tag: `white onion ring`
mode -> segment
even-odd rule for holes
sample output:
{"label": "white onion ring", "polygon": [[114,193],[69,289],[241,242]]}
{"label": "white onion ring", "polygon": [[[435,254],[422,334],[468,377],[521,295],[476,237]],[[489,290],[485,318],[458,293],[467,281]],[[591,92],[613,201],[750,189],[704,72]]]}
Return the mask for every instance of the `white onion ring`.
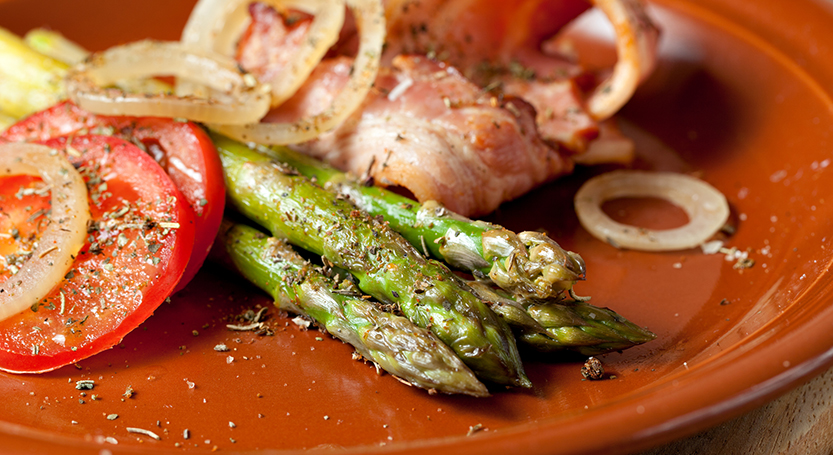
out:
{"label": "white onion ring", "polygon": [[40,237],[37,246],[18,272],[0,284],[0,322],[20,313],[47,296],[68,272],[85,241],[87,223],[90,218],[86,186],[80,174],[62,154],[45,146],[26,143],[0,143],[0,175],[38,175],[52,188],[50,222]]}
{"label": "white onion ring", "polygon": [[[303,44],[283,69],[270,80],[261,80],[260,83],[268,83],[272,90],[272,106],[280,105],[294,94],[308,77],[327,52],[337,41],[344,23],[345,13],[344,0],[261,0],[265,3],[277,7],[285,7],[305,12],[314,16]],[[228,56],[233,56],[237,40],[249,17],[247,8],[251,0],[201,0],[194,8],[183,31],[181,42]]]}
{"label": "white onion ring", "polygon": [[652,72],[656,62],[659,31],[646,14],[642,0],[592,0],[593,4],[604,12],[613,25],[616,33],[617,61],[610,76],[601,83],[588,98],[586,104],[589,113],[598,120],[607,119],[617,112],[632,96],[640,82]]}
{"label": "white onion ring", "polygon": [[378,72],[385,35],[385,23],[384,12],[380,0],[347,0],[347,4],[356,18],[357,26],[361,35],[357,54],[350,77],[345,87],[335,98],[332,105],[322,113],[290,123],[260,123],[240,126],[232,125],[211,125],[212,129],[243,142],[253,142],[266,145],[281,145],[298,143],[308,141],[338,126],[360,106],[372,86]]}
{"label": "white onion ring", "polygon": [[[662,172],[628,171],[614,171],[590,179],[580,188],[575,197],[575,209],[581,225],[595,237],[619,247],[647,251],[671,251],[692,248],[702,244],[722,228],[729,216],[729,206],[723,194],[710,185],[696,178],[682,174]],[[689,223],[679,228],[663,230],[650,230],[618,223],[606,215],[601,207],[603,202],[621,197],[653,197],[665,199],[681,207],[688,215]]]}
{"label": "white onion ring", "polygon": [[[178,42],[162,42],[145,40],[111,48],[95,55],[70,70],[66,78],[66,88],[70,99],[84,109],[99,114],[186,118],[193,121],[237,124],[245,124],[259,121],[269,109],[270,102],[266,87],[259,85],[252,76],[242,73],[234,60],[217,54],[187,47]],[[214,94],[214,98],[203,99],[183,94],[176,96],[165,94],[140,94],[126,93],[119,89],[105,87],[120,80],[147,77],[157,75],[171,75],[209,86],[219,92]]]}

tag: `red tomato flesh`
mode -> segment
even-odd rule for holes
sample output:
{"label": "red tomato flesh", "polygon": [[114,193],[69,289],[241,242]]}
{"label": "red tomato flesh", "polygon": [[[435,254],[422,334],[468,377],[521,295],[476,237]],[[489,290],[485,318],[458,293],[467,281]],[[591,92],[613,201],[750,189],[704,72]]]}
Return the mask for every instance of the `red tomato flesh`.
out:
{"label": "red tomato flesh", "polygon": [[35,114],[12,126],[0,136],[0,140],[17,141],[36,141],[82,133],[113,135],[141,145],[166,171],[194,212],[196,232],[191,260],[176,291],[180,290],[192,279],[206,259],[221,222],[225,201],[225,189],[221,163],[215,148],[207,134],[193,122],[181,122],[166,118],[101,116],[89,113],[67,101]]}
{"label": "red tomato flesh", "polygon": [[12,275],[22,264],[28,256],[20,253],[32,250],[36,241],[48,224],[49,196],[49,190],[40,178],[32,176],[10,176],[0,179],[0,257],[0,281],[4,280]]}
{"label": "red tomato flesh", "polygon": [[[183,274],[191,254],[194,232],[193,216],[181,193],[159,165],[138,147],[115,137],[101,136],[82,136],[44,141],[45,145],[63,151],[83,177],[87,185],[91,217],[87,240],[67,275],[48,296],[25,311],[0,323],[0,370],[21,373],[45,372],[75,362],[116,345],[129,332],[145,320],[171,293]],[[10,214],[1,226],[19,235],[10,235],[15,243],[5,243],[4,248],[23,247],[21,233],[36,233],[42,230],[45,216],[34,216],[33,210],[49,209],[49,195],[24,189],[39,187],[39,179],[16,177],[0,178],[3,211]],[[9,278],[12,272],[6,265],[0,280]],[[20,199],[16,194],[31,193]]]}

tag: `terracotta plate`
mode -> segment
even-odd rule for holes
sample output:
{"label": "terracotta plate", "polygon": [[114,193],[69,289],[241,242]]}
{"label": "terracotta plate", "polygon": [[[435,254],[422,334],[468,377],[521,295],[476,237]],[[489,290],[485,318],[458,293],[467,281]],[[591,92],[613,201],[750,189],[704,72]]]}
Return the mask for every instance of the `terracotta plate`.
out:
{"label": "terracotta plate", "polygon": [[[226,320],[244,311],[270,305],[265,296],[221,271],[209,269],[114,350],[43,376],[0,375],[0,446],[6,452],[42,451],[85,452],[251,451],[262,448],[289,454],[304,450],[415,454],[553,454],[636,451],[691,433],[760,405],[829,365],[833,356],[833,315],[830,273],[833,232],[833,104],[829,90],[833,85],[833,13],[829,4],[819,1],[660,0],[651,9],[664,31],[660,67],[621,114],[627,132],[637,139],[642,165],[695,172],[726,194],[739,227],[727,245],[747,252],[755,266],[739,270],[724,254],[705,255],[698,251],[657,254],[621,251],[590,237],[577,223],[569,201],[587,171],[549,185],[501,209],[494,219],[516,230],[543,228],[586,259],[590,278],[576,289],[600,306],[608,306],[658,333],[657,341],[603,358],[612,379],[582,382],[579,360],[527,361],[534,389],[497,391],[488,399],[427,395],[350,358],[352,349],[318,332],[298,330],[286,317],[273,313],[274,337],[227,331]],[[191,2],[150,0],[140,2],[9,0],[0,2],[0,24],[20,34],[35,26],[50,26],[93,50],[144,37],[175,39],[190,9]],[[639,204],[623,206],[626,217],[673,225],[679,222],[676,212]],[[583,39],[580,49],[596,49],[595,64],[611,55],[590,36]],[[74,381],[94,379],[97,387],[82,396]],[[161,440],[128,432],[128,426],[153,431]],[[220,353],[213,348],[222,342],[232,350]],[[129,386],[136,392],[130,398],[122,396]]]}

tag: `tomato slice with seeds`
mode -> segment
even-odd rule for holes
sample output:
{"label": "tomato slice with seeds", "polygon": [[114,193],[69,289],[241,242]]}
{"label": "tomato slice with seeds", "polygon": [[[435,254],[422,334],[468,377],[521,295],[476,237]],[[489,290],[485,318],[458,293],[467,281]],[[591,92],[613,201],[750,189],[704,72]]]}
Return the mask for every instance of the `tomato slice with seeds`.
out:
{"label": "tomato slice with seeds", "polygon": [[[48,146],[64,152],[86,181],[91,217],[87,240],[68,273],[49,295],[24,312],[0,322],[0,370],[19,373],[45,372],[78,361],[115,345],[129,332],[145,320],[170,295],[182,276],[191,255],[194,233],[194,217],[182,195],[162,168],[140,148],[117,137],[88,135],[71,138],[58,138],[42,142]],[[49,195],[36,177],[7,177],[0,180],[3,214],[4,250],[18,248],[12,255],[25,256],[27,242],[33,242],[48,220]],[[0,261],[3,266],[0,280],[13,278],[12,261]]]}
{"label": "tomato slice with seeds", "polygon": [[89,113],[67,101],[35,114],[12,126],[0,136],[0,140],[17,141],[42,141],[52,138],[88,132],[98,134],[114,135],[142,146],[166,171],[194,212],[196,230],[195,243],[189,264],[176,291],[181,290],[192,279],[206,259],[221,222],[225,201],[225,190],[222,169],[216,149],[207,134],[197,125],[191,122],[181,122],[166,118],[102,116]]}

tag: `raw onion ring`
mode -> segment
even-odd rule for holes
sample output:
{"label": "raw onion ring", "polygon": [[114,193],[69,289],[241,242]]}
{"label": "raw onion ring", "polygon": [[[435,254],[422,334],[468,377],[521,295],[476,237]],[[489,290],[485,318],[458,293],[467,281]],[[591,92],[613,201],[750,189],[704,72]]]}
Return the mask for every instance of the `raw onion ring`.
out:
{"label": "raw onion ring", "polygon": [[[82,108],[91,112],[106,115],[121,115],[184,118],[196,121],[235,124],[245,124],[259,121],[269,109],[270,101],[266,87],[259,85],[254,77],[241,72],[234,60],[215,53],[194,49],[177,42],[162,42],[145,40],[111,48],[103,52],[95,54],[69,71],[66,78],[66,88],[70,99]],[[177,96],[166,94],[143,94],[127,93],[119,89],[105,87],[120,80],[147,77],[156,75],[171,75],[209,86],[219,93],[214,93],[213,98],[202,99],[182,93]]]}
{"label": "raw onion ring", "polygon": [[0,143],[0,175],[38,175],[52,188],[51,199],[50,222],[40,237],[30,257],[16,273],[0,284],[0,321],[20,313],[47,296],[68,272],[85,241],[87,223],[90,218],[86,185],[80,174],[62,154],[46,146],[26,143]]}
{"label": "raw onion ring", "polygon": [[290,123],[259,123],[239,126],[235,125],[210,125],[213,129],[235,139],[245,142],[253,142],[266,145],[281,145],[298,143],[308,141],[338,126],[360,106],[373,84],[379,69],[381,53],[385,37],[385,24],[384,11],[380,0],[347,0],[347,4],[355,16],[360,36],[359,48],[350,77],[345,87],[335,98],[332,105],[322,113]]}
{"label": "raw onion ring", "polygon": [[659,31],[646,14],[642,0],[592,0],[593,4],[605,13],[616,31],[617,61],[610,76],[601,83],[589,96],[586,103],[588,111],[597,120],[607,119],[619,110],[632,96],[640,82],[652,72],[656,62]]}
{"label": "raw onion ring", "polygon": [[[729,206],[723,194],[710,185],[696,178],[682,174],[663,172],[623,171],[606,173],[588,180],[579,190],[574,198],[576,214],[582,226],[595,237],[619,247],[647,251],[671,251],[692,248],[702,244],[723,227],[729,215]],[[689,217],[689,223],[679,228],[660,230],[645,229],[616,222],[604,213],[601,206],[604,201],[624,197],[653,197],[665,199],[681,207]]]}
{"label": "raw onion ring", "polygon": [[[283,69],[270,80],[261,80],[260,83],[268,83],[272,90],[272,106],[280,105],[294,94],[308,77],[327,52],[337,41],[344,23],[345,13],[344,0],[262,0],[265,4],[299,10],[314,16],[305,38],[304,43]],[[228,56],[234,55],[234,48],[241,31],[249,18],[247,7],[251,0],[201,0],[194,8],[183,31],[181,41],[207,51],[212,51]]]}

